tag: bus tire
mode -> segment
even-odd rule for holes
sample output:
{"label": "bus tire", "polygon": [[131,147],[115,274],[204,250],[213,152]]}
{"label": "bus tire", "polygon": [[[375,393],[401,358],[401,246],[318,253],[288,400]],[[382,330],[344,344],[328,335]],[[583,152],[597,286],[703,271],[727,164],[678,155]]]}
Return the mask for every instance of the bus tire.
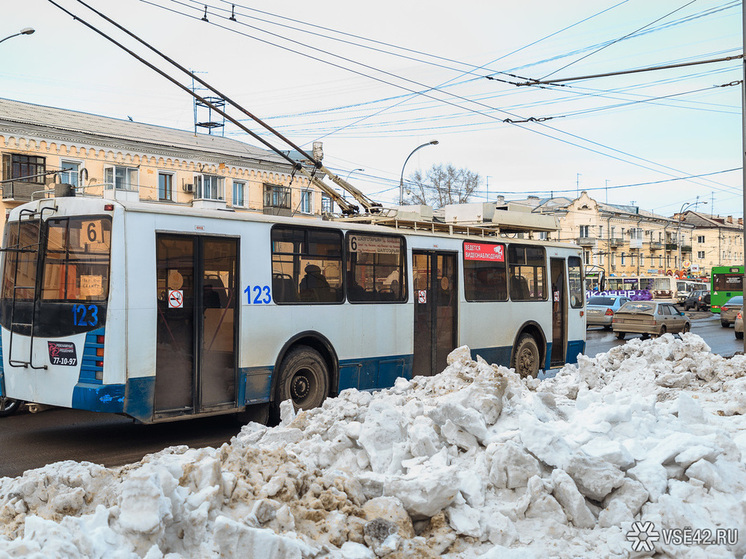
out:
{"label": "bus tire", "polygon": [[17,400],[5,397],[0,397],[0,417],[4,417],[12,415],[19,411],[22,406],[23,406],[24,402],[20,400]]}
{"label": "bus tire", "polygon": [[622,340],[625,338],[626,333],[624,332],[616,332],[616,335],[617,339]]}
{"label": "bus tire", "polygon": [[289,351],[282,361],[277,382],[274,400],[272,406],[272,416],[273,420],[279,420],[279,407],[282,402],[288,399],[292,400],[296,410],[309,410],[320,406],[328,394],[329,376],[327,364],[321,355],[315,350],[307,346],[299,345]]}
{"label": "bus tire", "polygon": [[540,367],[540,355],[539,348],[533,336],[524,333],[519,339],[513,351],[512,367],[522,378],[531,377],[537,378]]}
{"label": "bus tire", "polygon": [[728,328],[730,325],[731,324],[727,321],[725,321],[721,320],[721,326],[724,328]]}

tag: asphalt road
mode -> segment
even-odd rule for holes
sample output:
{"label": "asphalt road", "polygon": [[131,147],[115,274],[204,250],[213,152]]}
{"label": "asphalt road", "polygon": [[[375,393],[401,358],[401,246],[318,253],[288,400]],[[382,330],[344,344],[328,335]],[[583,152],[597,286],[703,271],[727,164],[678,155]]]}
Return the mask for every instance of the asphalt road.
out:
{"label": "asphalt road", "polygon": [[[0,432],[0,476],[18,476],[29,470],[62,460],[88,461],[113,467],[139,461],[145,455],[176,445],[188,445],[192,447],[219,446],[238,433],[241,426],[235,416],[223,416],[153,425],[142,425],[121,416],[56,408],[51,408],[34,414],[26,412],[0,419],[3,428]],[[732,328],[722,328],[718,317],[709,313],[689,313],[692,320],[692,332],[702,336],[716,354],[730,356],[743,349],[743,340],[736,340]],[[599,328],[589,328],[587,335],[587,355],[595,355],[627,342],[625,340],[617,340],[613,333]]]}

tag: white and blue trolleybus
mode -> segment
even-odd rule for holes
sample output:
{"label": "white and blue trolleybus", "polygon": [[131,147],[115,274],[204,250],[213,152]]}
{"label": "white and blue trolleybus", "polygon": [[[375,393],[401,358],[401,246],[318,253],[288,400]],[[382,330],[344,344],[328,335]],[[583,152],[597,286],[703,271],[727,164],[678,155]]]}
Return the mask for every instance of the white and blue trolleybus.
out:
{"label": "white and blue trolleybus", "polygon": [[369,390],[392,386],[396,378],[436,374],[445,367],[447,353],[464,343],[488,361],[516,368],[521,375],[537,375],[539,370],[574,362],[585,346],[584,284],[580,250],[575,245],[518,238],[493,229],[395,220],[385,223],[304,219],[77,196],[52,198],[29,202],[12,210],[5,228],[2,259],[0,395],[41,404],[127,415],[146,423],[267,408],[276,411],[282,400],[291,399],[297,408],[311,409],[347,387]]}

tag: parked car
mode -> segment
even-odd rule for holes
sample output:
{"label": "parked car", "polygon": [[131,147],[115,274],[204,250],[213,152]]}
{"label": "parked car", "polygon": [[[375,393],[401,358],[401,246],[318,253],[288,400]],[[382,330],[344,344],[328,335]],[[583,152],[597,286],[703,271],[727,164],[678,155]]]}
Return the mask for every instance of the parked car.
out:
{"label": "parked car", "polygon": [[744,335],[743,311],[738,311],[734,324],[735,339],[743,339]]}
{"label": "parked car", "polygon": [[22,401],[4,397],[0,396],[0,417],[5,417],[13,414],[17,412],[23,406],[24,402]]}
{"label": "parked car", "polygon": [[743,306],[743,296],[734,296],[721,306],[720,314],[721,326],[724,327],[728,327],[735,322],[736,316]]}
{"label": "parked car", "polygon": [[587,326],[603,326],[606,330],[611,329],[614,314],[622,305],[631,299],[621,296],[594,296],[588,299],[586,307]]}
{"label": "parked car", "polygon": [[650,336],[659,336],[668,333],[688,332],[691,327],[690,322],[683,311],[679,311],[673,303],[654,301],[631,301],[624,304],[615,314],[612,324],[612,328],[618,339],[623,339],[627,333],[635,333],[642,334],[643,338]]}
{"label": "parked car", "polygon": [[710,292],[706,290],[695,290],[684,300],[684,309],[687,310],[692,309],[700,311],[710,311]]}

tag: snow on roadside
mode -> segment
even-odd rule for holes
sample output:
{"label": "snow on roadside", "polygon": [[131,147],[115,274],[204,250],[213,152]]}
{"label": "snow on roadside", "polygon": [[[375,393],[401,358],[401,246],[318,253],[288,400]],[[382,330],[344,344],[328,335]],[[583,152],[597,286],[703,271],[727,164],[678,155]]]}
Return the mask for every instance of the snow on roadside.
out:
{"label": "snow on roadside", "polygon": [[63,462],[0,480],[0,557],[227,557],[372,559],[376,557],[633,557],[653,554],[634,550],[628,535],[635,521],[652,522],[655,528],[739,529],[737,544],[703,545],[650,542],[661,557],[744,557],[746,544],[746,358],[713,356],[701,338],[689,333],[678,339],[669,334],[655,340],[633,340],[593,359],[583,358],[548,381],[522,380],[510,370],[470,359],[468,347],[457,348],[449,357],[449,365],[439,376],[398,380],[393,388],[374,393],[347,390],[318,409],[295,416],[285,406],[281,425],[271,428],[251,423],[221,449],[173,447],[122,468],[109,469],[88,463]]}

